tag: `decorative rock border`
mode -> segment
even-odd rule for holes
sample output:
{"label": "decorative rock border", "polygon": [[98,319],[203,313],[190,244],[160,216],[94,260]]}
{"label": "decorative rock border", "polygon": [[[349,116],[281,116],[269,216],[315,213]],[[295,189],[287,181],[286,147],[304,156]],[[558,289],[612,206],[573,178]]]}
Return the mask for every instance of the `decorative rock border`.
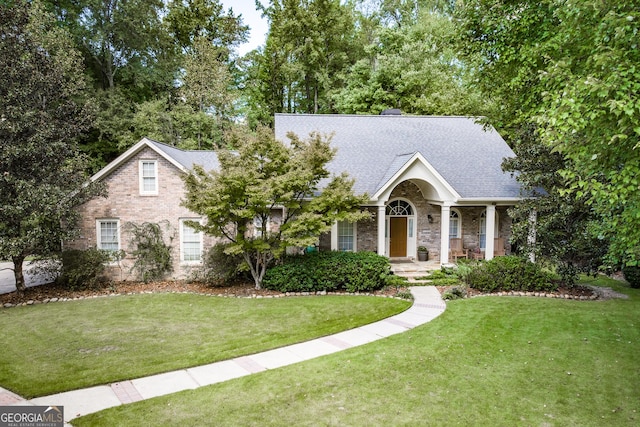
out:
{"label": "decorative rock border", "polygon": [[225,294],[217,293],[206,293],[187,291],[174,291],[164,292],[142,291],[140,292],[114,293],[109,294],[85,296],[81,296],[70,298],[46,298],[42,300],[29,300],[25,302],[15,304],[9,303],[4,303],[0,308],[7,308],[29,306],[59,302],[76,301],[110,297],[150,294],[189,294],[213,297],[232,298],[261,299],[267,299],[291,297],[302,296],[321,296],[330,295],[353,296],[371,296],[404,300],[408,298],[397,297],[393,295],[389,295],[357,292],[352,293],[344,292],[329,292],[325,291],[309,292],[288,292],[280,294],[268,295],[260,295],[256,294],[246,295]]}
{"label": "decorative rock border", "polygon": [[515,291],[509,291],[507,292],[503,292],[485,293],[467,296],[467,298],[472,298],[488,296],[519,296],[538,297],[551,298],[573,300],[595,300],[599,298],[599,295],[593,291],[591,296],[579,295],[581,296],[562,293],[529,292]]}

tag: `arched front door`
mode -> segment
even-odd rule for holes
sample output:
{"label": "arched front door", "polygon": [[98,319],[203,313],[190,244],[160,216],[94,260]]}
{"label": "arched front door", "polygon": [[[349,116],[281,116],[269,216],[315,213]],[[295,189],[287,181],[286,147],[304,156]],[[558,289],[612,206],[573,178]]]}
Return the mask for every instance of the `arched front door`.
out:
{"label": "arched front door", "polygon": [[402,257],[415,256],[415,223],[414,210],[410,203],[401,199],[397,199],[388,203],[386,208],[387,224],[387,241],[389,257]]}

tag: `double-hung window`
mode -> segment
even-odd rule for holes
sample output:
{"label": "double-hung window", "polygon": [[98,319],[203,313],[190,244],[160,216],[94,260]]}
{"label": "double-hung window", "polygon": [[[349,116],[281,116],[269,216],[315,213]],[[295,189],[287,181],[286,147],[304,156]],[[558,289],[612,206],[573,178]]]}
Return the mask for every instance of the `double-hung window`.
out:
{"label": "double-hung window", "polygon": [[158,175],[157,160],[139,160],[139,177],[140,195],[158,195]]}
{"label": "double-hung window", "polygon": [[120,243],[119,220],[115,219],[103,219],[97,221],[97,245],[99,249],[116,252],[120,249]]}
{"label": "double-hung window", "polygon": [[181,261],[186,262],[200,262],[202,258],[202,232],[198,231],[188,225],[188,221],[200,222],[200,220],[196,218],[191,219],[180,219],[180,245]]}
{"label": "double-hung window", "polygon": [[355,251],[356,243],[356,228],[354,223],[343,221],[339,221],[337,225],[338,227],[338,251]]}

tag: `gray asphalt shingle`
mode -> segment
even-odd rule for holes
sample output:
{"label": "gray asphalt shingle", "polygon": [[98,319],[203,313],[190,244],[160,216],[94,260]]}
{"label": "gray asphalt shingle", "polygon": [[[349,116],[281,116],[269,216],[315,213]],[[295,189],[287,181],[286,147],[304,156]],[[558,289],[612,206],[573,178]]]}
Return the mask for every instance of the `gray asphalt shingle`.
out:
{"label": "gray asphalt shingle", "polygon": [[515,156],[513,152],[498,133],[490,126],[485,127],[473,118],[466,117],[410,116],[328,115],[276,114],[275,119],[276,138],[287,142],[286,133],[292,132],[303,138],[316,131],[326,135],[333,135],[331,143],[337,150],[336,156],[329,166],[332,173],[338,174],[345,171],[356,180],[355,192],[373,194],[418,151],[463,198],[519,198],[520,186],[511,174],[502,172],[501,165],[503,158]]}

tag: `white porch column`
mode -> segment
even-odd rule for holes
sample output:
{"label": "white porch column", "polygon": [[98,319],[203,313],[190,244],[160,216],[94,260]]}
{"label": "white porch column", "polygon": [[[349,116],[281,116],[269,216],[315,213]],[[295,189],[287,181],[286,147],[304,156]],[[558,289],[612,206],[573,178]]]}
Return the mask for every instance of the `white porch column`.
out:
{"label": "white porch column", "polygon": [[386,228],[386,208],[383,204],[382,206],[378,206],[377,215],[377,251],[378,255],[385,256],[386,246],[385,232]]}
{"label": "white porch column", "polygon": [[441,238],[440,261],[440,265],[449,263],[449,242],[450,238],[449,234],[450,220],[450,206],[444,204],[441,208]]}
{"label": "white porch column", "polygon": [[528,232],[527,242],[530,249],[529,256],[530,262],[536,262],[535,249],[534,251],[536,241],[536,237],[537,233],[536,232],[537,212],[535,209],[530,212],[529,219],[529,234]]}
{"label": "white porch column", "polygon": [[495,231],[495,220],[496,216],[495,205],[486,205],[486,228],[485,232],[486,238],[485,259],[489,260],[493,259],[494,255]]}
{"label": "white porch column", "polygon": [[336,221],[332,224],[331,233],[331,250],[333,251],[337,251],[338,249],[338,222]]}

